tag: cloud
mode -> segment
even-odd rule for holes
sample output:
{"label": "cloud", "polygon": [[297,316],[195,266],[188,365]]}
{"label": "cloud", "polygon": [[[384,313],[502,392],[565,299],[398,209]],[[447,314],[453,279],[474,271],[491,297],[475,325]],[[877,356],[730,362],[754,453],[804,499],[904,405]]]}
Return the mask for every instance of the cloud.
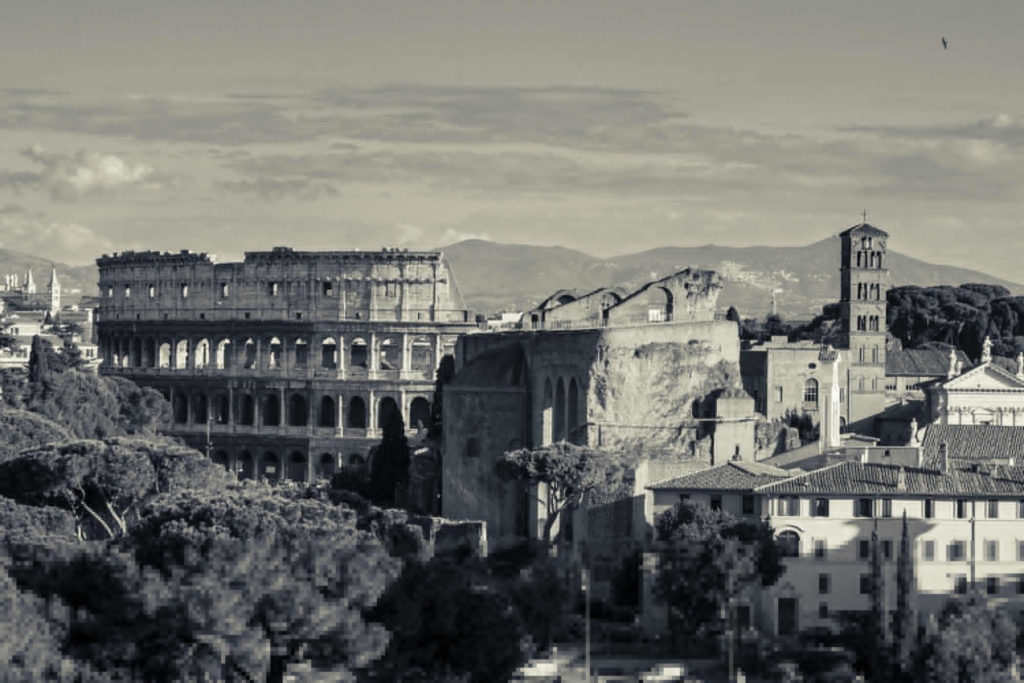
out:
{"label": "cloud", "polygon": [[99,235],[88,227],[79,223],[53,220],[42,215],[23,212],[0,213],[0,247],[31,254],[67,263],[78,264],[89,262],[93,255],[113,250],[113,244],[107,239]]}
{"label": "cloud", "polygon": [[282,178],[275,178],[263,176],[250,179],[221,181],[221,187],[230,192],[249,194],[272,201],[282,200],[290,198],[311,200],[323,197],[335,197],[339,195],[338,190],[331,184],[315,178],[290,177]]}
{"label": "cloud", "polygon": [[418,225],[410,223],[403,223],[399,225],[398,242],[399,246],[417,246],[421,245],[422,239],[426,234],[426,230]]}
{"label": "cloud", "polygon": [[490,241],[491,238],[487,232],[466,232],[460,231],[450,228],[445,230],[440,239],[440,245],[448,245],[468,240],[483,240]]}
{"label": "cloud", "polygon": [[49,193],[52,198],[58,200],[72,200],[88,195],[103,193],[126,187],[147,184],[153,178],[154,168],[146,164],[129,162],[117,156],[81,150],[72,154],[48,153],[38,146],[33,146],[23,150],[21,154],[35,165],[38,170],[27,172],[0,172],[0,184],[18,190],[26,188],[40,189]]}

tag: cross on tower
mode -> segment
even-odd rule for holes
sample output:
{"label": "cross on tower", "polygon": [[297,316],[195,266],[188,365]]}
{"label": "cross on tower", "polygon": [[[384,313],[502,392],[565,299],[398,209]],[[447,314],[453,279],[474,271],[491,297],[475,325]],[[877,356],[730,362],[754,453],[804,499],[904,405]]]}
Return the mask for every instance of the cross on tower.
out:
{"label": "cross on tower", "polygon": [[867,214],[866,210],[867,209],[863,210],[863,219],[862,224],[866,224],[866,220]]}

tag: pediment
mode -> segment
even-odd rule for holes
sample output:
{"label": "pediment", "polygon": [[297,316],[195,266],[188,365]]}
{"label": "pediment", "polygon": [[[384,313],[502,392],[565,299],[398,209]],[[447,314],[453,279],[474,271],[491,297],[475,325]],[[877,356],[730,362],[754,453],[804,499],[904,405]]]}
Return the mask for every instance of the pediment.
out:
{"label": "pediment", "polygon": [[986,363],[943,383],[943,388],[950,391],[975,391],[1024,390],[1024,380],[1020,379],[999,367]]}

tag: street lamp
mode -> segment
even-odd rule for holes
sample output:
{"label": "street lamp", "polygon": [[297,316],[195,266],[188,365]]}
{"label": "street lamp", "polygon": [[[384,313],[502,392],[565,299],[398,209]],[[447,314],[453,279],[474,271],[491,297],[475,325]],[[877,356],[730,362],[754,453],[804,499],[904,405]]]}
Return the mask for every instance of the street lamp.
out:
{"label": "street lamp", "polygon": [[582,587],[585,597],[585,663],[586,681],[590,682],[591,678],[590,643],[590,604],[589,581],[589,572],[587,567],[582,568]]}

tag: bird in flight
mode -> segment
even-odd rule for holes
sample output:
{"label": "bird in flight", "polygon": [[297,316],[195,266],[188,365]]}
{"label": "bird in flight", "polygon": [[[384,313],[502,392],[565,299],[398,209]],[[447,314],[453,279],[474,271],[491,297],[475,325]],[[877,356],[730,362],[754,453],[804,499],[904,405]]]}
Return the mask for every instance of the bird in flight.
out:
{"label": "bird in flight", "polygon": [[941,41],[942,45],[944,49],[948,49],[948,43],[946,38],[942,36]]}

